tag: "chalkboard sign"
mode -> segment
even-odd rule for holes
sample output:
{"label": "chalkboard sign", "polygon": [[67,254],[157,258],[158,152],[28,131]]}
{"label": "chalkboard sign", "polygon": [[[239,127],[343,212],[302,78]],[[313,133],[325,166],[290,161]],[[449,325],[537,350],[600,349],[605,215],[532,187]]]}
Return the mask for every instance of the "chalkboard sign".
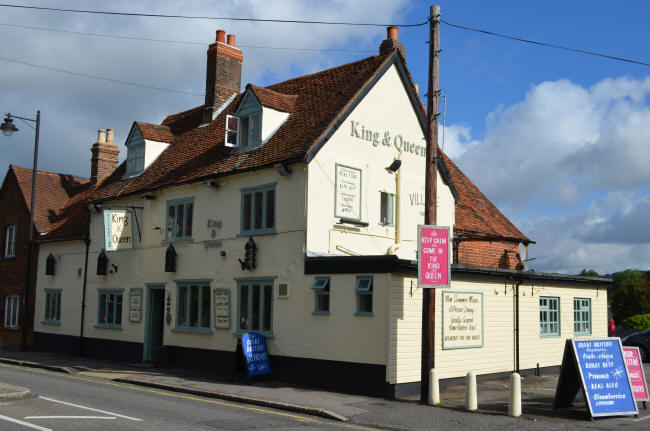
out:
{"label": "chalkboard sign", "polygon": [[271,372],[270,367],[269,360],[266,348],[265,336],[256,332],[250,332],[244,334],[242,337],[242,344],[244,356],[246,360],[248,375],[252,377],[253,376],[268,374]]}
{"label": "chalkboard sign", "polygon": [[554,408],[570,406],[581,387],[591,417],[634,415],[638,413],[632,390],[632,386],[629,378],[623,353],[623,349],[619,338],[592,338],[567,340],[555,397]]}

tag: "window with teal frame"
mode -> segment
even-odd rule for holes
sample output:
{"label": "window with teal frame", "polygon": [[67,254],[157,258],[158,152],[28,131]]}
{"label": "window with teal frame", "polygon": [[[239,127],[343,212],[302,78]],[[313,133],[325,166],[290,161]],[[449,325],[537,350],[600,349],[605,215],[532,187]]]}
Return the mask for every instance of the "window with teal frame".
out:
{"label": "window with teal frame", "polygon": [[175,331],[180,331],[206,333],[211,333],[210,322],[211,301],[210,294],[210,285],[209,281],[200,280],[202,281],[189,281],[177,282],[177,293],[176,324]]}
{"label": "window with teal frame", "polygon": [[43,323],[60,323],[61,297],[61,289],[45,289],[45,312],[44,319]]}
{"label": "window with teal frame", "polygon": [[560,307],[559,309],[560,299],[557,297],[540,297],[539,301],[540,313],[540,337],[555,337],[560,336]]}
{"label": "window with teal frame", "polygon": [[373,315],[373,307],[372,303],[373,299],[373,276],[358,276],[355,284],[356,298],[357,309],[355,315]]}
{"label": "window with teal frame", "polygon": [[195,198],[182,198],[184,199],[179,199],[167,201],[166,222],[166,241],[192,241],[192,235],[193,203]]}
{"label": "window with teal frame", "polygon": [[241,231],[240,235],[265,234],[276,232],[275,226],[276,202],[276,183],[254,187],[241,189]]}
{"label": "window with teal frame", "polygon": [[273,293],[274,279],[258,278],[253,279],[243,279],[237,280],[238,290],[238,308],[237,331],[242,333],[252,331],[259,332],[267,336],[273,336],[272,312],[273,306]]}
{"label": "window with teal frame", "polygon": [[311,286],[312,289],[314,289],[315,299],[315,303],[314,314],[330,314],[330,277],[316,277],[314,282]]}
{"label": "window with teal frame", "polygon": [[574,298],[573,302],[574,304],[574,335],[591,335],[591,300],[588,298]]}
{"label": "window with teal frame", "polygon": [[110,290],[100,289],[98,292],[98,321],[97,326],[107,328],[122,328],[122,323],[123,293],[123,289],[116,289]]}
{"label": "window with teal frame", "polygon": [[394,195],[389,193],[384,192],[380,192],[380,224],[386,226],[394,226]]}

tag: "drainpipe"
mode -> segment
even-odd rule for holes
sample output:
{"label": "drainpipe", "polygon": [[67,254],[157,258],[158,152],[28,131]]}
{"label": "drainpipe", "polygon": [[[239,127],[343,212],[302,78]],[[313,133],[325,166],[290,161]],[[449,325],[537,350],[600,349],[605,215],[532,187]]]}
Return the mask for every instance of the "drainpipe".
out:
{"label": "drainpipe", "polygon": [[396,188],[395,205],[395,218],[394,222],[395,228],[395,245],[398,245],[401,241],[401,225],[400,227],[401,219],[401,211],[402,189],[402,181],[401,176],[399,168],[395,173]]}
{"label": "drainpipe", "polygon": [[519,288],[523,281],[522,279],[518,279],[515,284],[515,347],[515,372],[520,374],[520,341],[519,318]]}
{"label": "drainpipe", "polygon": [[84,240],[86,246],[85,255],[84,273],[83,282],[82,296],[81,311],[80,332],[79,341],[79,355],[83,356],[84,325],[86,301],[87,274],[88,266],[89,248],[90,242],[90,238],[86,237]]}

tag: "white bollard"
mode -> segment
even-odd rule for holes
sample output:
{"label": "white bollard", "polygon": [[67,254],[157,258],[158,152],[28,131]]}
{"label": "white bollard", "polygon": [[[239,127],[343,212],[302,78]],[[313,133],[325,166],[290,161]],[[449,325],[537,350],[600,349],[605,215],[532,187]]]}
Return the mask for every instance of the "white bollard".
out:
{"label": "white bollard", "polygon": [[510,377],[510,385],[509,402],[508,415],[512,417],[517,417],[521,416],[521,376],[517,373],[512,373]]}
{"label": "white bollard", "polygon": [[473,411],[477,410],[477,395],[476,376],[474,372],[471,371],[466,374],[466,399],[465,408],[469,411]]}
{"label": "white bollard", "polygon": [[439,386],[439,380],[436,374],[435,369],[431,369],[429,373],[429,388],[428,405],[439,405],[441,401],[440,399]]}

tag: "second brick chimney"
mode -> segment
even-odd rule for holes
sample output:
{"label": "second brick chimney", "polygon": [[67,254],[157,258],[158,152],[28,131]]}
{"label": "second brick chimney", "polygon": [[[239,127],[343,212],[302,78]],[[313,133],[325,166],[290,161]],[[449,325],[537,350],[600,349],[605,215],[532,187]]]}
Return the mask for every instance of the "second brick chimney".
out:
{"label": "second brick chimney", "polygon": [[91,182],[95,184],[101,181],[112,173],[118,167],[118,157],[120,150],[114,143],[114,133],[113,129],[99,129],[97,141],[91,148],[92,155],[91,160]]}
{"label": "second brick chimney", "polygon": [[215,111],[235,93],[240,92],[241,82],[241,74],[243,57],[241,50],[235,47],[235,35],[231,34],[227,36],[227,42],[225,41],[225,30],[217,30],[216,37],[216,42],[210,45],[207,51],[206,87],[205,96],[205,107],[211,114]]}
{"label": "second brick chimney", "polygon": [[391,26],[387,28],[387,37],[381,44],[379,50],[380,54],[385,54],[390,52],[394,49],[397,48],[401,53],[404,58],[406,57],[406,51],[402,43],[398,39],[398,26]]}

